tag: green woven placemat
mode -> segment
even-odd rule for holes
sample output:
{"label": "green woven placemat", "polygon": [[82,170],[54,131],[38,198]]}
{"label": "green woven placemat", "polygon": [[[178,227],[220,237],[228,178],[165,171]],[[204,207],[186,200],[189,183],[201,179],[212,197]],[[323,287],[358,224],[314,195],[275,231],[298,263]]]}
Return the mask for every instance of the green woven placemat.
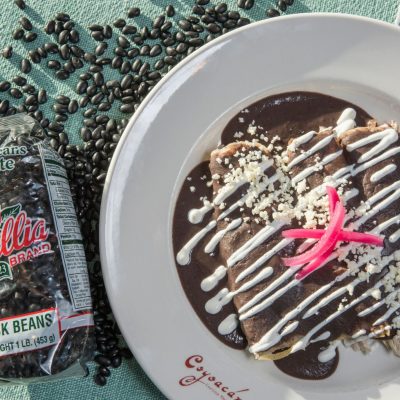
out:
{"label": "green woven placemat", "polygon": [[[28,386],[8,386],[0,388],[0,400],[85,399],[107,400],[144,399],[164,399],[164,397],[144,373],[135,360],[123,363],[122,367],[112,372],[112,376],[105,387],[97,387],[91,378],[71,378],[48,383],[33,384]],[[82,29],[93,23],[110,24],[119,17],[124,17],[131,6],[140,6],[143,15],[134,22],[145,24],[164,10],[167,4],[173,4],[176,10],[175,21],[189,14],[194,2],[193,0],[36,0],[26,0],[28,7],[25,11],[36,26],[42,26],[58,12],[66,11]],[[310,12],[338,12],[355,14],[393,22],[399,5],[399,0],[296,0],[294,5],[288,8],[286,14]],[[53,74],[39,65],[34,65],[33,71],[28,80],[40,87],[43,86],[49,89],[50,98],[59,92],[77,98],[74,89],[77,81],[76,77],[64,82],[56,80]],[[3,0],[0,21],[2,32],[0,36],[0,49],[9,44],[10,34],[15,28],[18,20],[23,12],[15,7],[12,0]],[[14,53],[18,55],[12,58],[12,62],[1,58],[0,79],[11,79],[18,71],[18,63],[27,50],[34,47],[34,44],[20,42],[14,46]],[[251,11],[240,10],[241,14],[245,15],[253,21],[264,19],[266,9],[274,5],[276,1],[266,0],[256,0],[256,4]],[[79,130],[82,118],[78,113],[68,121],[67,129],[70,140],[74,143],[80,143]],[[81,35],[82,46],[86,49],[94,49],[97,43],[87,34]],[[231,9],[238,10],[235,0],[225,0]],[[123,117],[119,111],[112,109],[113,117]],[[109,73],[105,78],[110,79],[113,73]],[[93,374],[94,365],[90,365],[90,370]]]}

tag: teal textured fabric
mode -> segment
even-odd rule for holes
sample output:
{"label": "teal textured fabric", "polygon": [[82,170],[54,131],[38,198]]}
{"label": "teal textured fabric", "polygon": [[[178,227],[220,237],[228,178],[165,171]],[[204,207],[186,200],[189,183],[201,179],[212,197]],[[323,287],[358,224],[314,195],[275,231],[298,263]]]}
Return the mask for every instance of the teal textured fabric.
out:
{"label": "teal textured fabric", "polygon": [[[0,49],[9,44],[11,32],[16,28],[18,19],[25,12],[35,25],[41,27],[58,12],[66,11],[78,25],[80,30],[82,47],[93,51],[97,43],[84,30],[90,23],[110,24],[117,18],[126,16],[126,11],[133,6],[139,6],[143,14],[134,21],[139,25],[148,24],[150,20],[161,13],[167,4],[173,4],[176,10],[175,20],[188,15],[195,0],[30,0],[26,0],[28,7],[24,12],[18,9],[11,0],[3,0],[0,16],[0,25],[2,29],[0,36]],[[0,400],[86,399],[90,400],[161,399],[165,398],[147,377],[135,360],[123,363],[122,367],[112,372],[112,376],[105,387],[99,387],[94,384],[93,379],[84,377],[59,380],[52,383],[40,383],[27,386],[1,386],[0,391]],[[335,12],[356,14],[393,22],[396,16],[399,5],[399,0],[296,0],[294,5],[288,8],[286,14],[310,12]],[[34,65],[28,81],[47,89],[50,98],[60,93],[66,94],[73,98],[78,98],[74,90],[77,81],[75,77],[63,82],[56,80],[53,72],[47,70],[43,65]],[[20,42],[13,44],[15,56],[8,60],[1,58],[0,79],[11,79],[18,71],[18,64],[27,50],[33,48],[36,44]],[[275,5],[275,0],[256,0],[256,4],[251,11],[239,10],[243,15],[247,15],[253,22],[265,18],[265,9]],[[80,143],[79,130],[82,116],[78,113],[69,119],[67,129],[70,140],[74,143]],[[236,0],[225,0],[231,9],[237,10]],[[120,111],[112,109],[111,112],[115,118],[122,118]],[[43,33],[39,33],[39,40],[48,40]],[[95,367],[91,363],[90,370],[92,375]],[[110,79],[114,73],[110,72],[106,78]],[[107,54],[111,54],[110,48]],[[50,101],[48,107],[52,106]]]}

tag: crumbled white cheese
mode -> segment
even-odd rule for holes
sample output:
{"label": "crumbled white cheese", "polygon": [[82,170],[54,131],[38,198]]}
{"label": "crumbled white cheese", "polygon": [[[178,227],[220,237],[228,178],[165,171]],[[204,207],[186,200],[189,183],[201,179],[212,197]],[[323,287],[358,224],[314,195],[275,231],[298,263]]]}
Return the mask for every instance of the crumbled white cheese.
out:
{"label": "crumbled white cheese", "polygon": [[196,190],[195,186],[190,186],[190,190],[193,194]]}

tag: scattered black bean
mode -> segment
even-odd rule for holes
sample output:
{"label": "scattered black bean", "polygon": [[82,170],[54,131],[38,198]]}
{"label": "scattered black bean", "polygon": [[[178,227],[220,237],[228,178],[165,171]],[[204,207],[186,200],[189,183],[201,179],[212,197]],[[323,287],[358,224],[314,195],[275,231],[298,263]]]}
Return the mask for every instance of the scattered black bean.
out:
{"label": "scattered black bean", "polygon": [[284,12],[285,10],[286,12],[287,7],[287,3],[283,0],[279,0],[277,4],[277,6],[280,10]]}
{"label": "scattered black bean", "polygon": [[47,102],[47,93],[45,89],[39,89],[38,94],[38,100],[39,104],[43,104]]}
{"label": "scattered black bean", "polygon": [[24,59],[21,60],[20,68],[23,73],[28,74],[31,70],[32,69],[31,64],[29,60],[24,58]]}
{"label": "scattered black bean", "polygon": [[38,35],[34,32],[28,32],[24,35],[23,39],[24,41],[30,43],[28,42],[32,42],[36,40],[37,36]]}
{"label": "scattered black bean", "polygon": [[139,16],[140,14],[140,9],[137,7],[133,7],[129,9],[127,14],[129,18],[133,18]]}
{"label": "scattered black bean", "polygon": [[172,4],[166,6],[165,12],[168,17],[173,17],[175,14],[175,10]]}
{"label": "scattered black bean", "polygon": [[21,98],[23,95],[21,91],[19,89],[15,88],[11,88],[9,92],[11,96],[17,99]]}
{"label": "scattered black bean", "polygon": [[23,38],[24,34],[24,30],[20,28],[17,28],[13,33],[13,39],[15,40],[19,40]]}
{"label": "scattered black bean", "polygon": [[23,86],[27,83],[27,79],[21,76],[15,76],[12,80],[12,82],[19,86]]}
{"label": "scattered black bean", "polygon": [[14,0],[14,2],[18,8],[21,8],[19,9],[24,10],[26,7],[26,5],[24,1],[22,0]]}
{"label": "scattered black bean", "polygon": [[58,79],[63,80],[65,80],[69,78],[70,74],[66,71],[62,69],[63,70],[58,70],[55,75]]}
{"label": "scattered black bean", "polygon": [[122,28],[121,32],[124,34],[133,34],[137,32],[137,28],[135,26],[131,25],[126,25]]}
{"label": "scattered black bean", "polygon": [[114,21],[113,25],[117,28],[122,28],[126,25],[126,21],[122,18],[120,18],[115,21]]}
{"label": "scattered black bean", "polygon": [[30,21],[27,17],[21,17],[19,21],[21,25],[24,29],[29,31],[32,30],[33,27],[31,22]]}
{"label": "scattered black bean", "polygon": [[97,41],[103,41],[105,37],[104,36],[102,31],[98,31],[96,30],[91,33],[92,38]]}
{"label": "scattered black bean", "polygon": [[70,20],[70,17],[67,13],[61,12],[57,14],[55,18],[57,21],[66,22]]}
{"label": "scattered black bean", "polygon": [[6,46],[2,51],[2,53],[3,57],[7,59],[11,58],[13,51],[13,50],[12,46]]}
{"label": "scattered black bean", "polygon": [[41,59],[41,57],[38,51],[36,50],[30,50],[28,53],[29,56],[33,63],[40,63]]}
{"label": "scattered black bean", "polygon": [[11,86],[10,82],[6,81],[2,81],[1,83],[0,81],[0,92],[5,92],[9,90]]}
{"label": "scattered black bean", "polygon": [[278,10],[271,8],[266,11],[266,15],[271,18],[279,16],[280,14]]}
{"label": "scattered black bean", "polygon": [[61,68],[61,63],[57,60],[49,60],[47,64],[48,68],[58,70]]}
{"label": "scattered black bean", "polygon": [[104,38],[109,39],[112,37],[112,27],[109,25],[105,25],[102,32],[103,32],[103,34]]}

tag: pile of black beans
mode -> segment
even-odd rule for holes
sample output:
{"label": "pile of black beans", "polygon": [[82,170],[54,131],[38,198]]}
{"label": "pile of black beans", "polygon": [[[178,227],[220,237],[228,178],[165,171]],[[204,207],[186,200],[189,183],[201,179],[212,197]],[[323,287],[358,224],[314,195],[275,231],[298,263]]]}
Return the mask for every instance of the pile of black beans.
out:
{"label": "pile of black beans", "polygon": [[[19,26],[11,34],[11,40],[22,40],[37,46],[19,60],[21,74],[8,81],[0,81],[0,117],[24,111],[37,120],[46,131],[52,147],[63,157],[68,173],[74,201],[84,239],[86,255],[88,261],[94,307],[97,354],[95,361],[99,364],[94,381],[100,385],[105,385],[110,373],[110,367],[116,368],[121,365],[122,359],[133,357],[128,349],[120,345],[118,328],[113,319],[102,277],[99,259],[99,214],[104,181],[113,153],[128,122],[124,115],[131,116],[142,101],[164,75],[184,58],[206,43],[223,34],[250,23],[249,19],[224,2],[213,3],[208,0],[194,0],[190,15],[176,21],[174,5],[168,5],[163,12],[147,25],[139,24],[141,10],[137,7],[129,8],[124,16],[106,25],[92,23],[86,31],[97,44],[94,51],[87,50],[91,43],[82,44],[81,37],[84,33],[66,12],[60,12],[43,27],[34,26],[29,19],[29,5],[22,0],[15,0],[15,4],[21,11]],[[46,113],[42,106],[50,100],[45,87],[40,88],[27,82],[27,77],[36,64],[47,67],[48,73],[58,80],[77,79],[76,88],[78,99],[72,99],[62,94],[55,97],[51,113]],[[73,115],[74,120],[80,118],[82,122],[80,133],[84,145],[71,145],[68,138],[68,119]],[[275,17],[292,5],[295,0],[279,0],[274,8],[266,9],[265,17]],[[231,0],[240,9],[251,10],[257,0]],[[12,61],[15,56],[11,43],[2,50],[3,57]],[[119,77],[108,81],[104,72],[109,68]],[[119,114],[120,118],[112,117]]]}

